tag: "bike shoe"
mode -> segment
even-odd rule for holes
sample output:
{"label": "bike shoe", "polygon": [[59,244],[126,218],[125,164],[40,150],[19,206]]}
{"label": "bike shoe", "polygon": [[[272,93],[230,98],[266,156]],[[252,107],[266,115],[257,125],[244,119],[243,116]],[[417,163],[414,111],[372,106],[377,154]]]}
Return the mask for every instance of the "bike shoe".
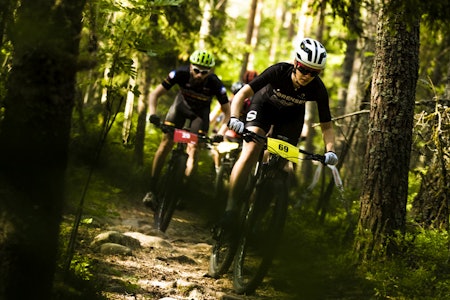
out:
{"label": "bike shoe", "polygon": [[151,210],[155,211],[157,207],[157,200],[155,194],[152,192],[148,192],[144,197],[142,201],[147,208],[148,206]]}

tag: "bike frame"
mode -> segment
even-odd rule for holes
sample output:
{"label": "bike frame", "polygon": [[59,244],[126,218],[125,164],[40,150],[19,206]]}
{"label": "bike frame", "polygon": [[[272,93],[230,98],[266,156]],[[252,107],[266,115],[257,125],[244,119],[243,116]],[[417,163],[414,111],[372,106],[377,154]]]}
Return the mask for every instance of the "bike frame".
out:
{"label": "bike frame", "polygon": [[[280,139],[268,138],[246,130],[242,137],[248,142],[264,143],[264,148],[261,152],[254,172],[250,177],[243,199],[247,199],[241,203],[241,235],[239,239],[230,241],[222,240],[224,230],[219,230],[217,241],[213,247],[210,261],[209,274],[216,278],[227,271],[234,260],[233,277],[233,285],[236,292],[241,294],[253,292],[262,281],[269,268],[275,252],[275,246],[280,239],[286,217],[288,204],[288,189],[286,165],[288,161],[297,162],[300,158],[300,153],[306,154],[306,159],[324,161],[324,156],[308,153]],[[247,260],[251,247],[259,249],[265,254],[260,256],[254,272],[250,276],[245,273],[254,266],[247,265]],[[265,213],[269,211],[267,222],[263,221],[265,227],[262,232],[264,233],[259,239],[253,234],[260,229],[259,225],[263,219]],[[265,149],[270,152],[268,162],[263,162]],[[261,246],[254,246],[256,240],[262,240]]]}
{"label": "bike frame", "polygon": [[172,150],[170,158],[167,164],[167,168],[161,179],[157,193],[159,201],[154,213],[154,223],[156,228],[164,233],[167,229],[171,220],[179,199],[182,194],[184,186],[185,173],[188,156],[186,149],[187,144],[196,144],[204,140],[209,140],[208,138],[195,134],[183,129],[178,129],[169,125],[161,123],[155,125],[164,132],[172,135],[173,140],[176,144]]}

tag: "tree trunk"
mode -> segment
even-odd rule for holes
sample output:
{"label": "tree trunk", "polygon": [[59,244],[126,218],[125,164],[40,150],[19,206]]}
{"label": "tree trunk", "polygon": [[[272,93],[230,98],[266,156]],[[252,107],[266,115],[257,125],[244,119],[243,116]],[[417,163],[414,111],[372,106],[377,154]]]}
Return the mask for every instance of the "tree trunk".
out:
{"label": "tree trunk", "polygon": [[5,102],[5,116],[1,126],[0,138],[3,142],[0,148],[0,288],[0,299],[51,299],[51,289],[56,263],[59,226],[64,195],[64,175],[67,161],[72,109],[74,104],[76,64],[81,26],[81,13],[85,2],[76,0],[55,2],[46,0],[22,1],[16,15],[16,24],[11,28],[14,51],[13,66],[10,73]]}
{"label": "tree trunk", "polygon": [[395,243],[388,243],[389,239],[397,232],[403,232],[405,227],[406,205],[408,186],[408,169],[410,157],[416,83],[418,78],[419,28],[419,16],[405,15],[404,10],[392,6],[398,5],[399,1],[386,1],[380,12],[378,28],[371,96],[371,106],[366,157],[366,164],[361,197],[361,207],[356,248],[363,259],[369,258],[385,245],[387,252],[382,251],[378,253],[395,254]]}
{"label": "tree trunk", "polygon": [[[132,124],[133,113],[134,109],[135,95],[132,90],[128,90],[126,99],[125,104],[124,115],[124,119],[122,129],[122,142],[127,145],[130,141],[130,136]],[[136,86],[136,77],[130,76],[128,86],[133,90]],[[134,56],[133,60],[136,70],[139,71],[138,59]]]}
{"label": "tree trunk", "polygon": [[151,74],[152,68],[150,60],[148,56],[143,56],[140,61],[141,69],[141,74],[139,78],[139,84],[142,88],[142,93],[139,97],[137,111],[138,115],[138,119],[136,129],[136,133],[134,151],[133,155],[135,164],[141,168],[144,164],[144,148],[146,132],[147,118],[148,102],[148,98],[150,93],[151,81]]}
{"label": "tree trunk", "polygon": [[[254,31],[256,13],[259,0],[252,0],[248,19],[247,27],[245,44],[250,46],[251,44]],[[243,78],[244,75],[246,70],[248,70],[249,52],[245,52],[244,55],[241,69],[239,78]]]}
{"label": "tree trunk", "polygon": [[276,63],[278,59],[277,56],[279,46],[281,39],[281,32],[282,26],[285,20],[285,16],[286,14],[284,1],[278,0],[276,2],[276,8],[274,12],[275,16],[274,20],[275,22],[272,35],[269,51],[269,63],[272,64]]}
{"label": "tree trunk", "polygon": [[210,36],[214,37],[215,41],[217,39],[219,40],[215,43],[219,43],[223,42],[224,35],[226,30],[227,18],[226,9],[228,5],[228,1],[226,0],[215,0],[214,3],[213,15],[211,21],[211,25]]}
{"label": "tree trunk", "polygon": [[[259,33],[261,22],[263,16],[262,14],[263,2],[264,1],[260,0],[258,2],[257,9],[254,21],[254,25],[253,30],[250,46],[251,51],[248,54],[247,70],[254,70],[255,68],[254,63],[255,57],[254,55],[257,47],[258,41]],[[240,71],[244,71],[244,73],[241,73],[241,77],[239,78],[243,78],[245,72],[243,69]]]}

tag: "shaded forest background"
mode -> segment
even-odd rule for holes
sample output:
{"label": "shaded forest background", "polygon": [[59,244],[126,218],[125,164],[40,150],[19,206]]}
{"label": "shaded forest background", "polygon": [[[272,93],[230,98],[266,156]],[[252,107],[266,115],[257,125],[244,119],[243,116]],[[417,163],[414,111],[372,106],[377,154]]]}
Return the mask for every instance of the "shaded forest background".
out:
{"label": "shaded forest background", "polygon": [[[92,195],[98,195],[93,180],[106,181],[111,192],[116,189],[129,194],[131,199],[139,199],[146,190],[151,160],[160,138],[147,122],[147,94],[174,68],[184,63],[195,48],[207,48],[216,55],[216,72],[229,88],[248,69],[262,71],[273,63],[292,60],[292,51],[298,38],[309,36],[322,41],[329,54],[326,71],[321,75],[329,90],[338,141],[339,168],[344,184],[344,192],[335,188],[330,174],[325,173],[318,187],[309,194],[304,192],[315,172],[311,165],[298,165],[298,188],[294,192],[295,199],[302,199],[300,213],[287,224],[286,249],[299,249],[298,240],[315,247],[310,252],[284,253],[288,261],[321,253],[319,269],[334,271],[329,277],[342,275],[343,282],[348,279],[370,291],[373,299],[446,299],[450,293],[449,268],[449,167],[450,37],[447,17],[450,12],[450,2],[442,0],[426,3],[415,0],[366,1],[262,1],[191,1],[163,0],[153,1],[5,0],[0,5],[1,53],[0,102],[0,299],[52,299],[54,278],[79,276],[80,264],[75,260],[77,231],[86,209],[92,209]],[[308,107],[306,149],[322,152],[320,137],[315,131],[317,119],[314,107]],[[64,215],[75,216],[69,234],[60,242],[60,224]],[[160,101],[158,109],[161,116],[167,111],[176,91],[172,91]],[[205,170],[209,160],[206,155],[202,161]],[[37,286],[32,291],[22,286]],[[200,183],[204,174],[198,173]]]}

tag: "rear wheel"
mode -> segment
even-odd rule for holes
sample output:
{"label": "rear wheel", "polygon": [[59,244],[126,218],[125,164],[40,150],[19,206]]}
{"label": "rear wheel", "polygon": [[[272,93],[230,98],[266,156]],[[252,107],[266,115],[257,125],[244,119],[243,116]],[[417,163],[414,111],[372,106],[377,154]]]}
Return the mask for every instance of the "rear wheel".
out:
{"label": "rear wheel", "polygon": [[262,281],[269,268],[275,253],[276,247],[279,242],[285,222],[288,200],[288,196],[286,183],[281,180],[270,179],[259,184],[256,191],[255,200],[251,205],[247,215],[243,229],[243,234],[237,250],[234,262],[233,279],[233,285],[236,292],[241,294],[254,292]]}
{"label": "rear wheel", "polygon": [[172,218],[174,212],[176,208],[178,200],[183,188],[183,181],[186,164],[186,156],[179,156],[174,159],[173,164],[167,171],[164,176],[158,197],[158,205],[154,214],[154,223],[156,228],[163,232],[166,231]]}

